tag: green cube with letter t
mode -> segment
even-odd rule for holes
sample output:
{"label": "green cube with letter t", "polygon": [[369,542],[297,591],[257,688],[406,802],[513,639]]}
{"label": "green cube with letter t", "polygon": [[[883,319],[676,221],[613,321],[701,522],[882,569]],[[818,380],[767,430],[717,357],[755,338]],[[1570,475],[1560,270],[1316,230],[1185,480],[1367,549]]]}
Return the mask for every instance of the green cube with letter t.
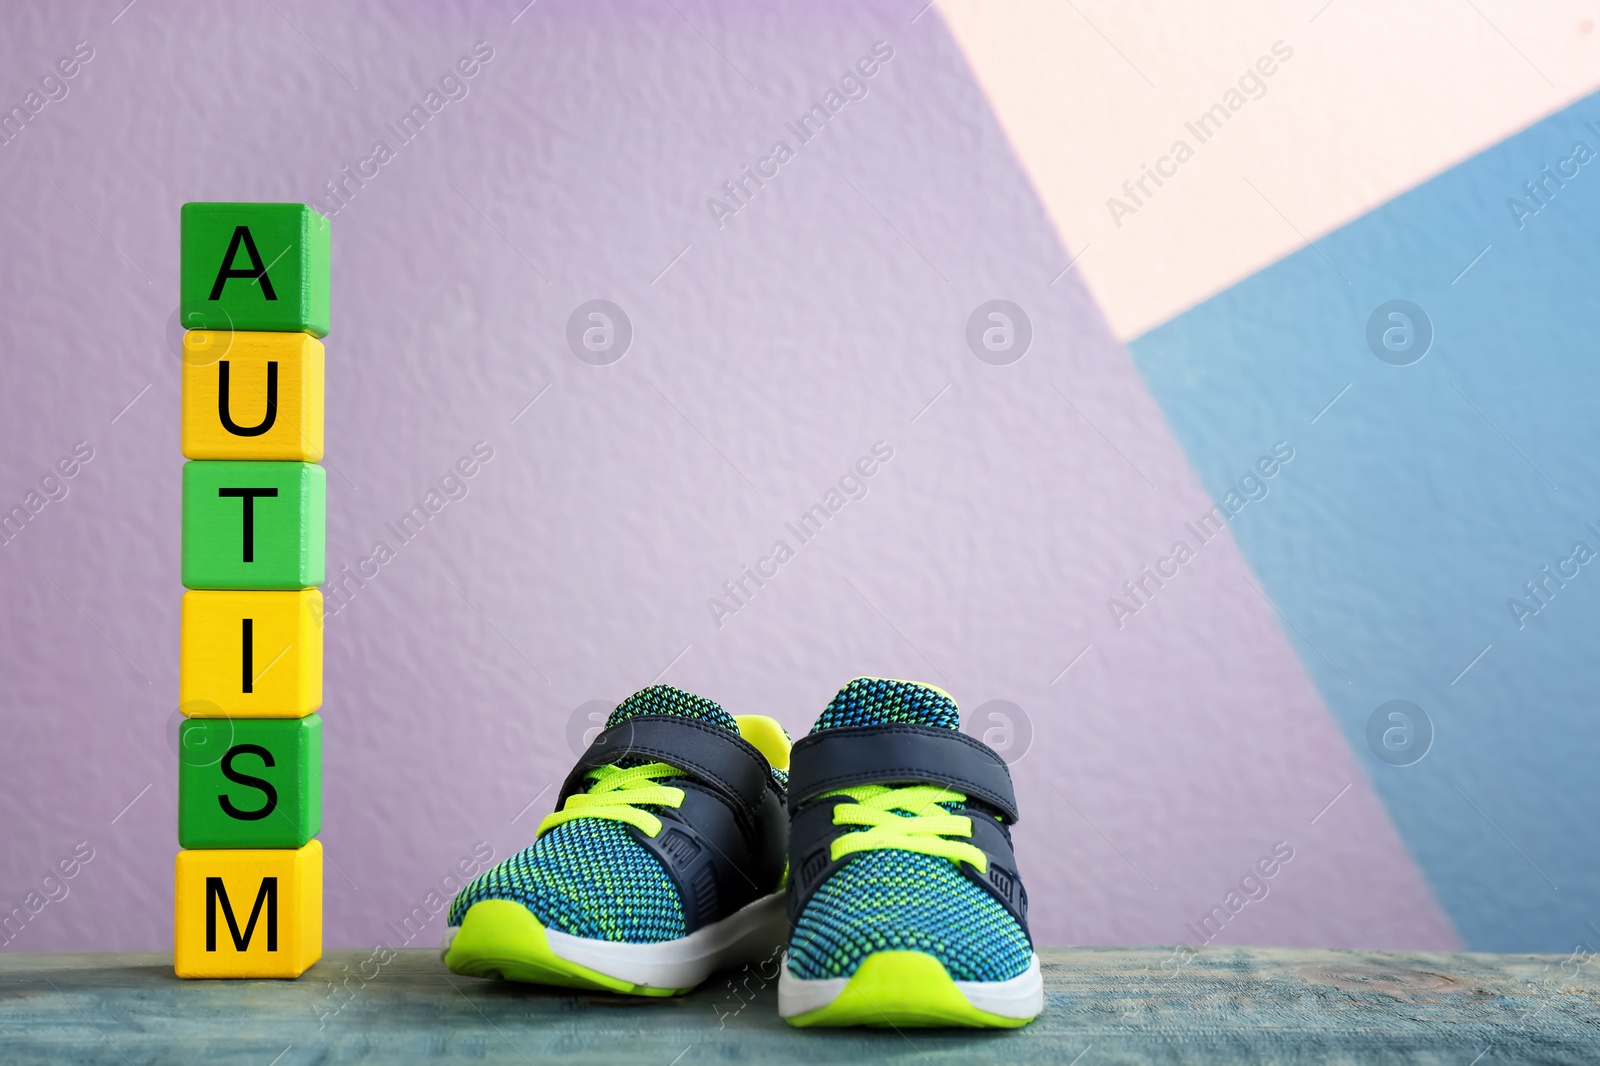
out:
{"label": "green cube with letter t", "polygon": [[180,322],[185,329],[305,332],[320,338],[329,330],[331,249],[329,221],[304,203],[223,203],[191,202],[181,208]]}
{"label": "green cube with letter t", "polygon": [[326,473],[321,467],[310,463],[241,461],[190,461],[183,468],[181,572],[184,586],[191,589],[294,590],[317,587],[324,581],[325,549]]}
{"label": "green cube with letter t", "polygon": [[320,831],[322,764],[321,719],[315,714],[299,719],[190,718],[183,722],[179,734],[179,841],[182,848],[301,848]]}

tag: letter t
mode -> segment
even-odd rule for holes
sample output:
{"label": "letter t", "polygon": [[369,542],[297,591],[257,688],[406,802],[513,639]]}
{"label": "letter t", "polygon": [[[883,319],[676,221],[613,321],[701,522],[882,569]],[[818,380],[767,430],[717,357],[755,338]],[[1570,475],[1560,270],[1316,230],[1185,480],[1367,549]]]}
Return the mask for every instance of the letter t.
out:
{"label": "letter t", "polygon": [[256,497],[274,498],[278,496],[278,489],[273,486],[263,488],[218,488],[218,496],[224,498],[242,498],[243,531],[242,542],[242,561],[248,563],[254,561],[254,501]]}

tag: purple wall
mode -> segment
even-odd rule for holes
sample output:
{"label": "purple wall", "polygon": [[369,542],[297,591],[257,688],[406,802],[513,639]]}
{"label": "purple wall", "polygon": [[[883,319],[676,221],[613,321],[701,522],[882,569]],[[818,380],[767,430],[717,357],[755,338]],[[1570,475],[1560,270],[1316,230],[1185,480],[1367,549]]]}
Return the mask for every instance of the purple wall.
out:
{"label": "purple wall", "polygon": [[[0,103],[8,107],[82,39],[95,55],[0,155],[0,506],[20,502],[52,463],[85,440],[94,457],[0,552],[0,912],[19,905],[81,840],[95,855],[6,949],[135,949],[169,945],[175,824],[179,509],[178,361],[173,351],[179,205],[186,200],[330,200],[323,187],[386,143],[392,155],[333,217],[333,329],[326,341],[329,576],[387,546],[395,555],[329,617],[326,646],[326,915],[329,946],[373,945],[483,841],[501,857],[526,844],[570,763],[573,713],[661,679],[804,731],[839,684],[860,673],[923,678],[945,686],[969,712],[997,699],[1020,706],[1032,746],[1014,767],[1025,815],[1018,835],[1039,941],[1047,943],[1197,942],[1189,928],[1282,840],[1295,856],[1220,937],[1229,942],[1443,948],[1457,943],[1227,536],[1216,538],[1120,630],[1103,604],[1209,505],[1122,348],[1113,340],[1053,232],[937,13],[908,4],[781,6],[538,3],[394,14],[288,2],[236,11],[144,0],[125,12],[8,12],[0,39]],[[990,366],[967,349],[967,315],[994,297],[1023,306],[1035,336],[1019,363]],[[622,306],[635,334],[620,362],[590,366],[567,348],[568,315],[598,297]],[[818,136],[803,144],[787,127],[880,40],[894,52]],[[785,529],[881,440],[894,454],[805,545]],[[494,456],[409,544],[388,529],[482,440]],[[388,129],[482,40],[494,54],[408,145]],[[781,139],[794,155],[721,226],[706,202]],[[784,539],[797,551],[736,613],[716,620],[707,602]]]}

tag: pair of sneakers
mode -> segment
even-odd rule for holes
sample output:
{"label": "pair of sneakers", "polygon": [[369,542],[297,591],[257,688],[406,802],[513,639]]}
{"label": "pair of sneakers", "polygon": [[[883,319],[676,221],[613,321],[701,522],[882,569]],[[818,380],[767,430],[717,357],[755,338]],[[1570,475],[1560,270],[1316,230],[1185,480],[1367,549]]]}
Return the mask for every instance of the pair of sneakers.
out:
{"label": "pair of sneakers", "polygon": [[455,973],[635,995],[668,996],[688,992],[718,970],[787,955],[778,984],[779,1014],[796,1027],[852,1025],[1018,1027],[1043,1009],[1043,976],[1027,930],[1025,897],[1008,832],[1018,815],[1007,766],[989,747],[959,732],[958,707],[946,692],[914,682],[859,677],[843,687],[808,734],[794,746],[778,722],[763,716],[731,716],[716,702],[661,684],[621,702],[568,776],[533,845],[483,874],[458,895],[449,912],[443,960]]}

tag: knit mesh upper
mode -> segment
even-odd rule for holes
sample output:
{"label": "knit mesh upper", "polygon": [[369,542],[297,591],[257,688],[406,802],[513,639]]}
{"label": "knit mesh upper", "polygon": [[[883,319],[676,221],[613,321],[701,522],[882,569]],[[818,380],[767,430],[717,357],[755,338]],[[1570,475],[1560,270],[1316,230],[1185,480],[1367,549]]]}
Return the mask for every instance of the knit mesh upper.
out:
{"label": "knit mesh upper", "polygon": [[[860,852],[816,890],[802,912],[791,936],[789,971],[804,980],[852,976],[865,957],[878,951],[913,950],[936,956],[956,981],[1000,981],[1021,975],[1029,966],[1033,949],[1025,931],[997,900],[966,877],[951,859],[896,848]],[[849,682],[821,714],[812,731],[891,722],[959,729],[959,712],[953,700],[938,690],[911,682],[863,678]]]}
{"label": "knit mesh upper", "polygon": [[[656,943],[686,936],[686,924],[679,892],[657,859],[631,837],[624,823],[581,817],[551,829],[530,846],[479,876],[456,897],[448,916],[448,925],[459,926],[472,904],[489,899],[515,900],[527,906],[545,927],[591,939],[632,943]],[[713,701],[664,684],[644,689],[625,700],[608,717],[607,728],[639,715],[678,715],[714,724],[738,732],[734,718]]]}
{"label": "knit mesh upper", "polygon": [[912,682],[873,678],[858,678],[848,683],[830,702],[814,724],[813,731],[836,728],[892,723],[904,723],[959,730],[959,712],[955,701],[938,689]]}

